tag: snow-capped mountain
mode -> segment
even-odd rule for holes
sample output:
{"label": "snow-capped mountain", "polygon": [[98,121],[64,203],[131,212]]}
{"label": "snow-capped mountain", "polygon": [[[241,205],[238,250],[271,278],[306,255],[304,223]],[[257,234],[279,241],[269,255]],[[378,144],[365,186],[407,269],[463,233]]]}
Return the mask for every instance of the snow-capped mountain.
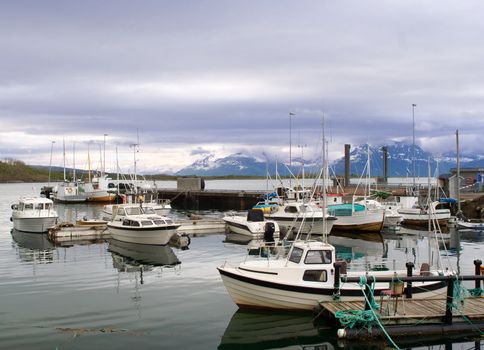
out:
{"label": "snow-capped mountain", "polygon": [[[426,177],[428,173],[428,161],[430,158],[431,176],[437,175],[437,164],[439,174],[449,173],[451,168],[456,168],[456,155],[451,153],[437,158],[415,145],[415,155],[413,145],[397,142],[393,144],[386,145],[388,150],[388,176],[397,177],[413,176],[413,157],[415,157],[415,176]],[[274,161],[267,163],[256,156],[247,154],[237,153],[221,158],[216,158],[213,154],[209,155],[178,171],[175,175],[218,176],[228,176],[232,175],[245,176],[265,176],[268,169],[272,177],[276,172],[276,165]],[[360,176],[365,173],[368,156],[368,145],[363,145],[353,146],[350,152],[350,173],[354,176]],[[372,176],[383,176],[383,155],[382,146],[370,146],[370,172]],[[301,165],[304,161],[306,172],[317,172],[322,161],[314,160],[305,160],[298,158],[292,158],[291,172],[296,175],[301,173]],[[461,167],[484,167],[484,155],[460,155]],[[337,175],[344,175],[344,154],[342,157],[332,162],[331,167]],[[289,174],[288,164],[278,162],[277,171],[279,175],[285,176]]]}

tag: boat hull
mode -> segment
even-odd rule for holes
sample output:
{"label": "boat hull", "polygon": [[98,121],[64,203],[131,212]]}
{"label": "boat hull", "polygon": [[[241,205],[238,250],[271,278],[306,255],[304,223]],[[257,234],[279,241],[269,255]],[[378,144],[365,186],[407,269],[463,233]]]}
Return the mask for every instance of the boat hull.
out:
{"label": "boat hull", "polygon": [[57,217],[30,218],[18,218],[12,217],[13,225],[16,230],[24,232],[41,233],[47,232],[51,228],[55,226],[57,221]]}
{"label": "boat hull", "polygon": [[315,235],[325,235],[329,234],[334,226],[335,219],[332,217],[326,219],[326,231],[324,228],[324,221],[322,217],[314,218],[309,218],[304,219],[300,218],[296,219],[288,217],[280,217],[270,215],[266,216],[278,224],[281,229],[288,230],[292,228],[293,232],[309,233]]}
{"label": "boat hull", "polygon": [[[241,308],[305,311],[312,311],[322,301],[330,301],[334,300],[333,295],[335,291],[332,287],[321,288],[313,287],[306,287],[263,280],[250,277],[250,274],[238,271],[239,269],[220,267],[218,269],[221,275],[222,280],[233,301]],[[441,283],[427,283],[419,288],[415,281],[412,291],[414,299],[422,299],[445,293],[445,284]],[[364,298],[361,289],[356,285],[352,285],[351,289],[340,289],[340,300],[349,301],[362,301]],[[379,283],[375,288],[375,296],[378,296],[381,290],[388,289],[388,283]]]}
{"label": "boat hull", "polygon": [[367,232],[379,232],[382,230],[384,222],[384,215],[383,210],[375,213],[368,213],[359,215],[345,216],[337,216],[337,220],[332,228],[336,231]]}
{"label": "boat hull", "polygon": [[[226,223],[228,232],[245,236],[249,238],[256,239],[260,239],[264,238],[265,231],[266,227],[266,223],[270,223],[273,221],[249,222],[243,218],[235,217],[226,217],[222,220]],[[274,229],[275,229],[273,234],[274,238],[278,238],[280,233],[278,224],[274,222]]]}
{"label": "boat hull", "polygon": [[177,228],[181,225],[174,225],[162,227],[150,228],[137,228],[135,227],[125,228],[110,224],[108,224],[108,228],[111,234],[112,238],[123,242],[134,243],[138,244],[159,245],[167,245],[172,237],[177,232]]}
{"label": "boat hull", "polygon": [[[421,212],[420,209],[401,209],[397,212],[402,215],[403,223],[404,225],[424,227],[427,227],[429,222],[429,214],[425,212]],[[434,214],[430,215],[431,220],[437,220],[440,226],[448,227],[449,220],[451,216],[449,210],[445,209],[436,210]]]}

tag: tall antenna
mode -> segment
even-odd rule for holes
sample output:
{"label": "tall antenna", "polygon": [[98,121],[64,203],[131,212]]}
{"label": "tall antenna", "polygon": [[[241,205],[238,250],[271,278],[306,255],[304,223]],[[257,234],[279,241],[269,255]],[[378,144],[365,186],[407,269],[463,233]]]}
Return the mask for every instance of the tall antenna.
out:
{"label": "tall antenna", "polygon": [[414,111],[416,106],[418,106],[416,104],[412,104],[412,111],[413,129],[413,153],[412,157],[413,169],[413,191],[416,191],[416,187],[415,178],[416,174],[415,163],[415,115]]}

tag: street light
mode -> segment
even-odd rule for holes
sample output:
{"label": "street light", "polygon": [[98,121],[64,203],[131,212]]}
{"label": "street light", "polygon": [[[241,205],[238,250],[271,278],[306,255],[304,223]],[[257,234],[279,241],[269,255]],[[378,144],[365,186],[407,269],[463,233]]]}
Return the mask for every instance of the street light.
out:
{"label": "street light", "polygon": [[104,138],[103,151],[103,170],[102,174],[104,177],[105,173],[105,158],[106,142],[106,136],[108,136],[108,134],[104,134]]}

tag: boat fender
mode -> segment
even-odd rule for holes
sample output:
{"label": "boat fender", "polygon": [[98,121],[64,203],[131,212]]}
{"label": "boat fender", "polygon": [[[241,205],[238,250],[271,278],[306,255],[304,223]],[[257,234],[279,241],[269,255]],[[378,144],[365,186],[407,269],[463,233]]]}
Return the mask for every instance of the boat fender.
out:
{"label": "boat fender", "polygon": [[66,187],[66,191],[69,193],[72,193],[72,188],[68,187],[67,189]]}

